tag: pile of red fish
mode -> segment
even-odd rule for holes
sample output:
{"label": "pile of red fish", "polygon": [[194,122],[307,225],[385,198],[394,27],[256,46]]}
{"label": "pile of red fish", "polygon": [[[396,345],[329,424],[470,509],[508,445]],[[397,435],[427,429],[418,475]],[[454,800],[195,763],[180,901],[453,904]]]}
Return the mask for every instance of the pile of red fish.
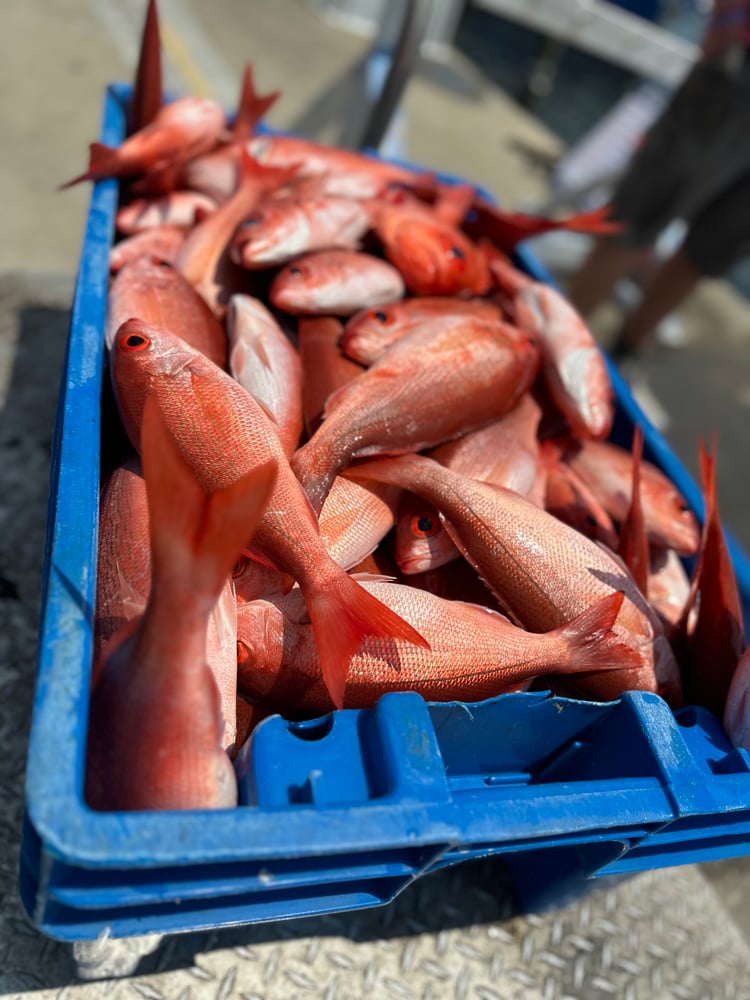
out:
{"label": "pile of red fish", "polygon": [[[615,415],[606,363],[584,324],[559,293],[518,271],[507,255],[521,238],[560,225],[592,231],[612,229],[601,211],[558,222],[499,212],[468,185],[452,185],[352,152],[255,130],[275,96],[259,97],[247,70],[238,112],[231,124],[213,102],[186,98],[162,105],[155,9],[152,2],[132,106],[131,135],[115,150],[94,143],[85,179],[122,178],[106,329],[112,387],[130,450],[104,443],[111,467],[102,491],[86,796],[99,809],[231,807],[238,796],[231,758],[258,719],[272,711],[294,716],[372,705],[384,691],[413,690],[432,700],[477,700],[537,684],[578,698],[611,699],[631,688],[661,693],[672,706],[698,702],[727,717],[730,736],[747,744],[744,698],[748,658],[729,691],[743,644],[739,598],[718,521],[713,456],[703,455],[707,514],[703,535],[681,495],[657,469],[642,460],[639,431],[631,453],[606,441]],[[679,558],[698,554],[692,585]]]}

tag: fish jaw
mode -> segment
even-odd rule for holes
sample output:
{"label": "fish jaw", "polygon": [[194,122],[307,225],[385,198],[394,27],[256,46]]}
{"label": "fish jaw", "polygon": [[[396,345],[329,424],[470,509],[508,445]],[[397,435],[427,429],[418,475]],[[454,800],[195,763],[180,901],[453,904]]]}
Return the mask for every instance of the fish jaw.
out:
{"label": "fish jaw", "polygon": [[272,200],[239,224],[232,241],[230,253],[234,261],[247,269],[264,268],[285,263],[309,250],[310,236],[310,226],[307,216],[296,203],[287,206]]}

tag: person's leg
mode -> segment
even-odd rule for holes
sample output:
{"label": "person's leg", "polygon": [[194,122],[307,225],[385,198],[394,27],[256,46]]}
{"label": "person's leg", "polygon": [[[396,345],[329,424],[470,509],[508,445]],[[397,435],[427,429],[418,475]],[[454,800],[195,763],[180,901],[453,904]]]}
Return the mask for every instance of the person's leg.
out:
{"label": "person's leg", "polygon": [[602,302],[608,298],[616,282],[634,269],[642,253],[642,248],[605,238],[597,240],[582,266],[572,279],[567,292],[568,297],[579,313],[585,318]]}
{"label": "person's leg", "polygon": [[611,350],[614,357],[620,357],[644,347],[651,339],[658,324],[686,298],[703,276],[701,272],[681,247],[659,267],[645,286],[640,304],[625,321]]}

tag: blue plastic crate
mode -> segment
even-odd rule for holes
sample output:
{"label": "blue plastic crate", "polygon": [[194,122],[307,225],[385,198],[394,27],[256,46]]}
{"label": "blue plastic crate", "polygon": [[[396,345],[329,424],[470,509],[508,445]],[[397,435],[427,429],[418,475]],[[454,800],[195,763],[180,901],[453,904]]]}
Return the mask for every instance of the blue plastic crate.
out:
{"label": "blue plastic crate", "polygon": [[[95,813],[86,806],[82,796],[95,588],[104,313],[117,184],[106,180],[93,188],[61,388],[52,469],[38,677],[28,761],[20,888],[29,915],[46,934],[66,940],[90,940],[106,928],[113,936],[188,930],[353,909],[385,903],[425,872],[473,857],[503,853],[521,879],[541,873],[552,896],[565,876],[576,880],[750,852],[750,756],[731,747],[716,719],[702,709],[686,708],[675,717],[658,696],[631,692],[614,703],[600,704],[556,698],[543,693],[508,694],[479,704],[429,704],[410,692],[385,695],[372,710],[343,710],[310,722],[289,723],[276,716],[263,721],[239,757],[241,804],[233,810],[194,812]],[[700,517],[700,493],[658,432],[650,426],[615,370],[611,370],[619,403],[614,438],[629,442],[634,418],[645,428],[647,452],[678,484]],[[102,142],[116,145],[123,138],[126,88],[112,87],[106,95]],[[746,607],[750,607],[750,565],[735,544],[732,551]],[[534,275],[546,277],[530,254],[520,251],[523,263]]]}

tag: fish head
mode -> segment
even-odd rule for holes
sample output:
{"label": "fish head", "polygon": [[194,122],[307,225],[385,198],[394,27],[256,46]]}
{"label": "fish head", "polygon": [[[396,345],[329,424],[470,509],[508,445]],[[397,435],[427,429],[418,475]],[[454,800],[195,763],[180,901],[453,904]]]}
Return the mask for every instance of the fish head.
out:
{"label": "fish head", "polygon": [[237,606],[237,638],[238,684],[245,693],[260,697],[270,692],[284,661],[284,644],[285,618],[278,605],[270,600],[257,599]]}
{"label": "fish head", "polygon": [[426,501],[415,495],[407,493],[402,499],[396,524],[395,553],[396,562],[401,572],[407,575],[425,572],[441,566],[455,558],[457,554],[456,548],[445,529],[437,510]]}
{"label": "fish head", "polygon": [[110,366],[116,399],[125,430],[136,449],[140,450],[140,430],[146,398],[164,378],[179,376],[185,371],[193,360],[203,356],[177,336],[145,323],[138,318],[129,318],[118,328],[110,354]]}
{"label": "fish head", "polygon": [[278,260],[288,259],[299,253],[308,229],[304,213],[294,200],[285,198],[276,200],[270,199],[240,223],[236,230],[230,246],[230,255],[235,262],[247,267],[265,266]]}
{"label": "fish head", "polygon": [[400,329],[406,325],[398,303],[360,311],[347,321],[339,344],[346,355],[358,362],[368,364],[378,356],[381,350],[397,337]]}
{"label": "fish head", "polygon": [[316,268],[307,260],[298,260],[281,269],[273,280],[269,292],[269,296],[274,306],[280,309],[290,311],[300,308],[300,302],[312,301],[315,290],[321,282]]}
{"label": "fish head", "polygon": [[409,289],[416,295],[450,295],[474,288],[477,265],[475,249],[469,240],[455,228],[427,219],[405,218],[401,225],[391,227],[390,237],[386,242],[386,255],[400,270]]}
{"label": "fish head", "polygon": [[647,527],[650,539],[673,549],[680,555],[685,556],[693,555],[699,550],[700,532],[696,517],[682,493],[662,476],[658,478],[649,476],[648,469],[641,479],[641,493],[645,503],[652,500],[649,504],[650,515]]}

